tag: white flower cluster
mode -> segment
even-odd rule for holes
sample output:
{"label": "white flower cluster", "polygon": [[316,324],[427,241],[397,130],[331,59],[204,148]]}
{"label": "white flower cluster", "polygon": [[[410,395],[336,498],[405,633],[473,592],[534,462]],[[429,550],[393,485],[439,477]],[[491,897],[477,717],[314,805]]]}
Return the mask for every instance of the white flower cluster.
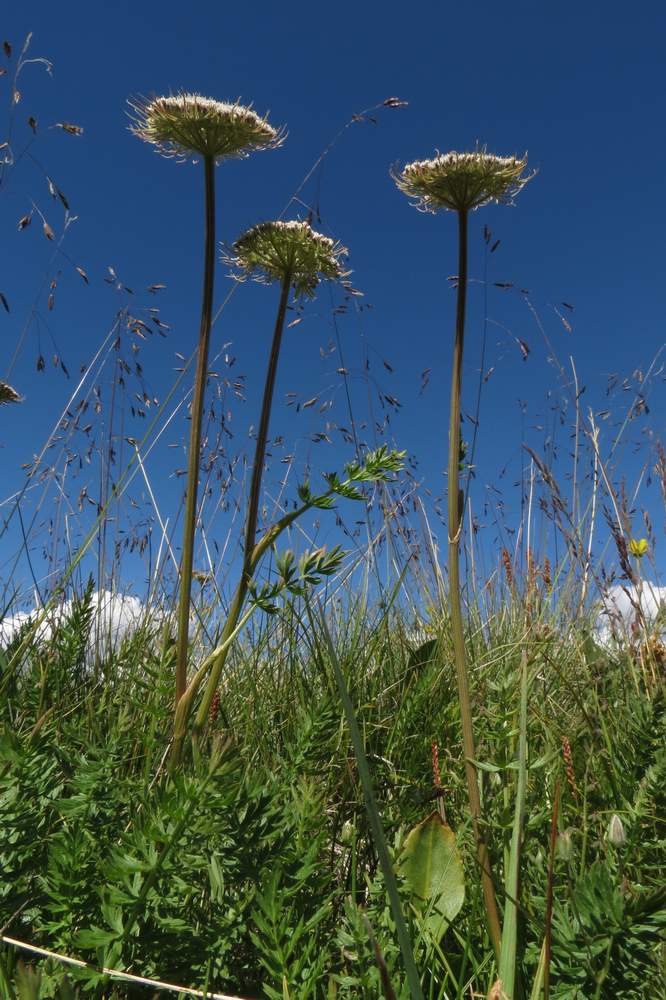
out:
{"label": "white flower cluster", "polygon": [[308,222],[298,220],[278,221],[259,223],[241,235],[233,245],[231,254],[222,258],[239,270],[241,278],[252,275],[264,283],[289,280],[297,295],[312,295],[321,279],[336,280],[346,276],[340,266],[340,258],[346,256],[347,250],[342,245],[312,229]]}
{"label": "white flower cluster", "polygon": [[432,159],[415,161],[398,170],[394,169],[391,174],[398,188],[414,200],[417,207],[422,210],[434,212],[439,209],[455,211],[471,211],[493,201],[503,204],[511,204],[515,196],[535,174],[524,175],[528,157],[503,157],[487,153],[484,148],[471,152],[457,152],[439,153]]}
{"label": "white flower cluster", "polygon": [[251,108],[235,103],[223,102],[194,93],[181,93],[149,99],[139,99],[129,102],[135,116],[130,130],[133,134],[156,147],[163,155],[183,158],[193,154],[220,161],[226,158],[243,157],[255,150],[278,147],[285,135],[277,130]]}

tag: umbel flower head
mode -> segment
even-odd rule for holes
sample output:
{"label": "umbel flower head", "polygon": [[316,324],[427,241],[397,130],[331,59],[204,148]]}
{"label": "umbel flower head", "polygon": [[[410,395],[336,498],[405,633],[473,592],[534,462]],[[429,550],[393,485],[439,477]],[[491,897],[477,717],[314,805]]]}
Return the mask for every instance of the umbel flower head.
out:
{"label": "umbel flower head", "polygon": [[20,402],[22,397],[19,394],[14,388],[4,381],[0,381],[0,405],[3,404]]}
{"label": "umbel flower head", "polygon": [[490,202],[512,204],[515,197],[536,172],[525,174],[528,158],[502,157],[487,153],[484,147],[473,152],[461,153],[453,151],[443,154],[438,153],[433,159],[413,162],[400,169],[392,169],[391,174],[399,189],[412,198],[419,210],[433,212],[442,209],[461,212],[474,210]]}
{"label": "umbel flower head", "polygon": [[284,134],[273,127],[249,107],[234,103],[222,102],[196,94],[182,93],[149,99],[139,98],[129,102],[134,115],[130,130],[133,134],[156,147],[159,152],[166,156],[185,158],[192,154],[212,158],[217,161],[229,158],[246,157],[251,151],[277,147],[283,142]]}
{"label": "umbel flower head", "polygon": [[335,280],[345,277],[349,273],[342,270],[341,259],[349,253],[341,244],[313,230],[308,222],[294,220],[265,222],[252,227],[239,237],[233,245],[231,254],[223,256],[223,260],[240,270],[239,280],[252,276],[265,283],[289,280],[297,296],[312,296],[321,278]]}

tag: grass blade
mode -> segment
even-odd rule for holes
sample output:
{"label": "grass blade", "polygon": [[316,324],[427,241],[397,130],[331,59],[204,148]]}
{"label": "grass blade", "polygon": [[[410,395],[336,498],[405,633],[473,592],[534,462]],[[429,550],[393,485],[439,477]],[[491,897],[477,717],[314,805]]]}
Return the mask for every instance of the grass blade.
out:
{"label": "grass blade", "polygon": [[[319,606],[319,620],[349,729],[363,792],[365,805],[389,899],[410,993],[411,1000],[423,1000],[423,994],[398,890],[397,882],[391,861],[369,769],[361,735],[351,699],[323,612]],[[308,612],[314,628],[314,618],[308,603]]]}
{"label": "grass blade", "polygon": [[505,882],[506,896],[500,957],[499,974],[503,992],[509,1000],[513,1000],[515,986],[517,946],[518,901],[520,873],[520,857],[527,784],[527,708],[528,678],[527,655],[523,650],[521,664],[520,715],[518,757],[518,769],[514,818],[508,870]]}

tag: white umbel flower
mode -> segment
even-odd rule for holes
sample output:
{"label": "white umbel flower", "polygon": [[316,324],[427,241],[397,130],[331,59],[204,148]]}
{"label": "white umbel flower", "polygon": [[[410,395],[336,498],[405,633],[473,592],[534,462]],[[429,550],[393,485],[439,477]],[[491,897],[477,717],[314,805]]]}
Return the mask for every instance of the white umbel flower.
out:
{"label": "white umbel flower", "polygon": [[237,103],[222,102],[193,93],[182,93],[149,99],[139,98],[129,102],[134,114],[130,132],[152,145],[165,156],[185,158],[192,154],[220,161],[224,159],[244,157],[253,151],[278,147],[284,139],[284,132],[277,130],[251,108]]}
{"label": "white umbel flower", "polygon": [[223,256],[223,260],[238,269],[240,280],[251,275],[265,283],[288,280],[297,296],[312,295],[321,279],[335,280],[345,277],[347,273],[342,270],[341,259],[349,253],[341,244],[313,230],[308,222],[296,220],[267,222],[256,225],[240,236],[232,246],[231,253]]}
{"label": "white umbel flower", "polygon": [[10,385],[4,381],[0,381],[0,405],[3,404],[20,402],[22,398],[16,390]]}
{"label": "white umbel flower", "polygon": [[502,157],[487,153],[484,147],[473,152],[460,153],[453,151],[443,154],[438,153],[433,159],[411,162],[401,169],[393,168],[391,174],[398,188],[414,200],[416,207],[423,211],[434,212],[441,209],[461,212],[474,210],[490,202],[512,204],[515,197],[535,173],[524,174],[527,164],[527,157]]}

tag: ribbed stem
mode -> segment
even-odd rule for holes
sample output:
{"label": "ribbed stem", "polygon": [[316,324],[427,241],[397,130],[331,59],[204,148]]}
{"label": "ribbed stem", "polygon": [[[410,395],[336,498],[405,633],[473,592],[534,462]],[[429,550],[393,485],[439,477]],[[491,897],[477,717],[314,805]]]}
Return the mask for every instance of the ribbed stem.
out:
{"label": "ribbed stem", "polygon": [[468,796],[489,932],[496,955],[500,953],[501,927],[487,848],[480,825],[481,807],[475,758],[475,748],[466,658],[460,587],[459,550],[462,521],[463,494],[459,487],[460,435],[460,407],[467,285],[467,257],[468,213],[461,210],[458,214],[459,234],[459,254],[456,321],[450,408],[448,477],[448,520],[449,596],[452,632],[463,740]]}
{"label": "ribbed stem", "polygon": [[274,389],[291,281],[291,277],[288,272],[283,279],[264,390],[260,420],[258,429],[245,532],[243,575],[249,583],[248,574],[256,538],[261,485]]}
{"label": "ribbed stem", "polygon": [[177,705],[186,688],[190,606],[200,458],[202,418],[206,387],[214,286],[215,244],[215,163],[213,157],[205,157],[204,162],[205,184],[205,228],[204,273],[201,318],[196,369],[191,411],[191,420],[180,576],[175,691],[175,701]]}
{"label": "ribbed stem", "polygon": [[[234,631],[242,611],[253,570],[253,555],[255,547],[262,479],[274,389],[291,282],[291,274],[286,274],[282,282],[280,298],[265,383],[260,420],[257,435],[245,530],[245,543],[241,578],[234,596],[222,636],[223,640]],[[196,738],[205,725],[210,707],[228,652],[226,648],[213,665],[194,723],[194,734]]]}

